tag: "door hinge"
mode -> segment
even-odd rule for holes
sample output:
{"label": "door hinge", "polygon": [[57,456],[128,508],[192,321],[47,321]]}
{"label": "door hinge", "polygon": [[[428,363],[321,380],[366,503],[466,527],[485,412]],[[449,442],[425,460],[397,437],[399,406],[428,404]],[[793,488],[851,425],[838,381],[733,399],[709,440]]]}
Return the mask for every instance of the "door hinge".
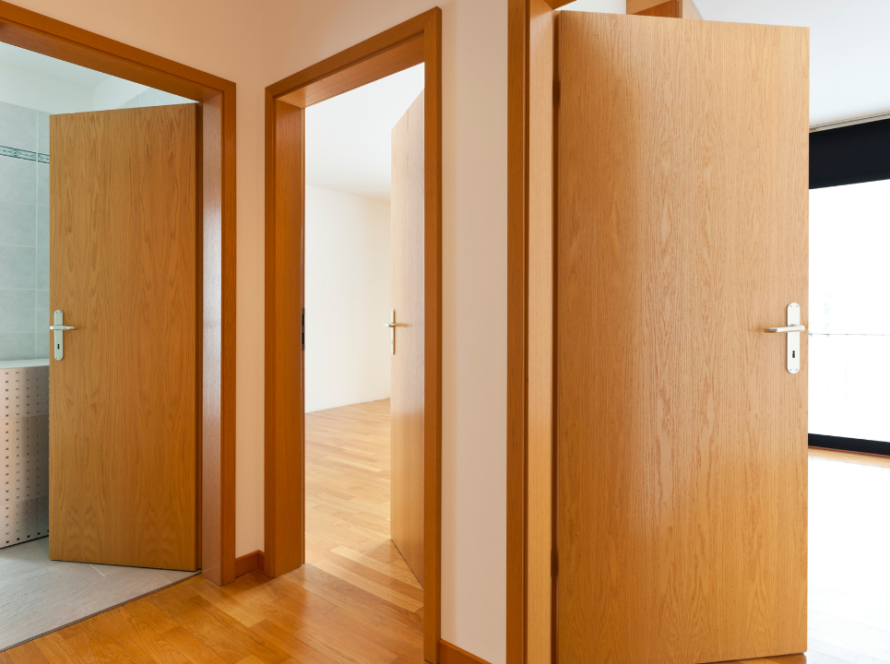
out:
{"label": "door hinge", "polygon": [[558,553],[555,548],[552,553],[551,562],[551,573],[552,577],[558,577]]}
{"label": "door hinge", "polygon": [[305,308],[302,308],[301,323],[301,350],[305,351]]}
{"label": "door hinge", "polygon": [[560,104],[561,91],[560,80],[554,80],[553,89],[553,97],[554,105],[557,106]]}

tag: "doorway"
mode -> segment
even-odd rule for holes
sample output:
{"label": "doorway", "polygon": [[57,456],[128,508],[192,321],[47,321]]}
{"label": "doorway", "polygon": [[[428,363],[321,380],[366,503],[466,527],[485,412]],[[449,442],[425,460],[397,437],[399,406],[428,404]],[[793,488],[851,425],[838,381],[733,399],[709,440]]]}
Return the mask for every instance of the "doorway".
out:
{"label": "doorway", "polygon": [[[423,212],[415,218],[421,226],[419,249],[411,254],[422,270],[412,283],[420,288],[423,333],[417,345],[424,366],[411,392],[420,396],[419,414],[423,456],[420,466],[424,484],[416,504],[422,511],[423,655],[428,662],[438,661],[439,625],[441,276],[441,173],[440,12],[437,8],[267,88],[266,422],[266,504],[264,570],[269,577],[292,573],[290,578],[302,580],[313,573],[313,565],[304,565],[314,553],[308,533],[309,487],[306,472],[312,462],[309,437],[315,433],[314,414],[303,415],[312,385],[303,382],[310,362],[295,332],[304,330],[302,296],[307,280],[308,202],[306,158],[307,124],[312,106],[422,64],[424,97],[418,123],[421,128],[424,159],[422,174],[423,192],[417,202]],[[397,314],[394,322],[389,311],[377,330],[394,323],[397,348],[403,340]],[[379,429],[385,429],[386,406],[378,403]],[[306,332],[311,332],[313,311],[307,307]],[[419,566],[406,571],[418,579]],[[306,338],[307,346],[313,342],[310,333]],[[357,584],[367,583],[351,576]]]}
{"label": "doorway", "polygon": [[[199,458],[197,328],[200,286],[197,280],[198,107],[192,100],[0,42],[0,62],[8,79],[0,94],[0,169],[4,175],[0,189],[0,369],[8,408],[3,413],[3,454],[6,483],[0,551],[0,650],[194,575],[200,569],[198,495]],[[156,369],[175,361],[181,380],[175,386],[141,361],[148,358]],[[140,311],[148,315],[122,346],[119,320],[138,320]],[[163,316],[148,313],[161,297]],[[163,481],[171,472],[182,476],[176,484]],[[139,376],[122,386],[121,376]],[[153,415],[146,402],[158,405]]]}
{"label": "doorway", "polygon": [[[218,323],[235,315],[229,299],[221,309],[224,288],[234,286],[233,209],[225,197],[234,184],[233,131],[234,84],[11,5],[0,7],[1,52],[13,59],[21,86],[4,86],[4,124],[3,137],[11,142],[2,152],[4,179],[4,254],[4,319],[1,337],[7,398],[16,408],[4,423],[7,473],[16,478],[15,495],[7,496],[7,520],[0,551],[12,584],[3,589],[1,649],[169,584],[200,570],[218,584],[234,579],[234,459],[225,451],[234,443],[230,417],[220,415],[233,403],[231,373],[222,370],[225,359],[233,360],[234,344]],[[132,352],[146,354],[139,335],[124,335],[116,322],[137,317],[110,311],[114,326],[86,316],[78,324],[51,312],[55,298],[72,296],[75,274],[111,261],[130,262],[130,272],[141,272],[149,289],[155,290],[164,260],[139,260],[119,246],[82,241],[101,227],[100,218],[124,218],[108,201],[123,198],[124,185],[90,193],[70,178],[99,164],[113,179],[121,174],[100,164],[123,161],[144,187],[163,185],[164,169],[130,160],[129,148],[163,153],[174,146],[181,151],[176,178],[188,195],[168,198],[188,203],[177,218],[192,258],[177,255],[167,266],[177,262],[190,303],[170,331],[185,335],[191,358],[180,356],[192,386],[181,384],[192,416],[178,421],[187,445],[187,476],[170,482],[165,474],[155,483],[162,489],[180,486],[187,510],[166,510],[182,521],[180,531],[170,532],[160,514],[167,508],[153,503],[130,530],[135,533],[161,525],[144,551],[131,546],[132,559],[116,558],[106,546],[97,558],[83,546],[47,553],[45,535],[63,548],[81,537],[108,544],[118,529],[102,517],[75,519],[68,508],[86,495],[100,496],[101,477],[77,469],[70,459],[52,470],[54,453],[69,451],[52,440],[79,436],[71,420],[54,420],[59,407],[76,401],[74,390],[53,378],[77,356],[109,357],[122,340],[132,340]],[[96,385],[107,390],[130,371],[143,379],[132,383],[147,385],[144,364],[121,362],[106,367]],[[95,283],[71,302],[95,312],[96,303],[111,302],[98,291],[114,287],[109,276],[95,269]],[[150,239],[158,211],[142,200],[142,240]],[[120,415],[107,397],[93,410],[108,421]],[[75,227],[79,213],[93,205],[83,217],[98,222],[88,231]],[[164,420],[161,408],[141,423],[149,428]],[[107,150],[90,152],[84,144],[104,140]],[[61,208],[87,194],[88,202],[69,211]],[[168,558],[147,553],[152,549],[180,550]],[[175,142],[166,130],[174,125],[184,130]],[[58,483],[65,471],[74,482],[66,488]],[[106,347],[87,350],[104,333]],[[144,291],[131,307],[153,299]],[[105,223],[115,232],[133,225]],[[146,473],[130,478],[137,487]],[[85,372],[75,371],[81,388]],[[87,409],[72,410],[75,420]],[[41,587],[52,593],[41,599]],[[89,124],[89,131],[71,124]],[[151,243],[130,243],[138,249]],[[71,237],[83,245],[75,250]]]}

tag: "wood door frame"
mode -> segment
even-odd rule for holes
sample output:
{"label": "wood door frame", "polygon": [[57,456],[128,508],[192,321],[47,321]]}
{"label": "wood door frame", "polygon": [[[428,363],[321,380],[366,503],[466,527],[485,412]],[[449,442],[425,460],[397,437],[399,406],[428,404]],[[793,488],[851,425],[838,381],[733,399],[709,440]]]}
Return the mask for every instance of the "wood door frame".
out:
{"label": "wood door frame", "polygon": [[200,351],[198,355],[200,417],[199,422],[198,528],[199,558],[204,575],[221,586],[235,580],[235,414],[236,242],[235,193],[235,83],[0,0],[0,41],[200,102],[201,143],[199,188],[200,212],[196,221],[201,267],[195,278],[202,296],[202,310],[197,312]]}
{"label": "wood door frame", "polygon": [[280,81],[266,88],[266,217],[265,496],[265,574],[273,578],[303,565],[305,558],[303,357],[297,334],[301,328],[301,305],[295,305],[294,293],[303,294],[305,108],[420,63],[425,65],[425,371],[424,570],[424,655],[427,661],[437,663],[440,634],[441,486],[441,338],[442,281],[441,277],[442,175],[441,9],[434,8]]}

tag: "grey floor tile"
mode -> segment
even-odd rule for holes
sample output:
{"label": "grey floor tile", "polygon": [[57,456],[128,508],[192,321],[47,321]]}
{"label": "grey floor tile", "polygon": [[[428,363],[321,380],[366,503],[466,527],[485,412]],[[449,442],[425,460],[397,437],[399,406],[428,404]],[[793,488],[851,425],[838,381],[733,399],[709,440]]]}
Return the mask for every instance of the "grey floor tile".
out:
{"label": "grey floor tile", "polygon": [[0,550],[0,650],[153,592],[191,575],[167,579],[159,570],[50,561],[48,557],[48,538]]}
{"label": "grey floor tile", "polygon": [[36,206],[31,204],[0,201],[0,245],[29,246],[35,246],[36,238]]}

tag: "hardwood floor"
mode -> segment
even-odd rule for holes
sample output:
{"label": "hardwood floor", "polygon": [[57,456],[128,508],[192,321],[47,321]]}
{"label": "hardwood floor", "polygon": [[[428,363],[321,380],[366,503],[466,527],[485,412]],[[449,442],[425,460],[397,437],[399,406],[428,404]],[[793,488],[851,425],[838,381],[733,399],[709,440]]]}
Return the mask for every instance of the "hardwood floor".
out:
{"label": "hardwood floor", "polygon": [[235,583],[221,588],[200,576],[0,654],[0,664],[72,664],[79,661],[131,664],[420,664],[422,657],[422,590],[389,537],[389,409],[388,400],[307,414],[307,566],[271,581],[258,571],[241,577]]}
{"label": "hardwood floor", "polygon": [[[307,415],[307,566],[272,581],[256,571],[221,589],[200,576],[0,654],[0,664],[72,664],[76,662],[132,664],[416,664],[422,663],[422,593],[412,573],[388,538],[389,418],[385,400]],[[890,461],[833,452],[810,451],[810,651],[805,655],[749,661],[744,664],[890,664],[889,611],[890,575],[880,561],[890,547]]]}

